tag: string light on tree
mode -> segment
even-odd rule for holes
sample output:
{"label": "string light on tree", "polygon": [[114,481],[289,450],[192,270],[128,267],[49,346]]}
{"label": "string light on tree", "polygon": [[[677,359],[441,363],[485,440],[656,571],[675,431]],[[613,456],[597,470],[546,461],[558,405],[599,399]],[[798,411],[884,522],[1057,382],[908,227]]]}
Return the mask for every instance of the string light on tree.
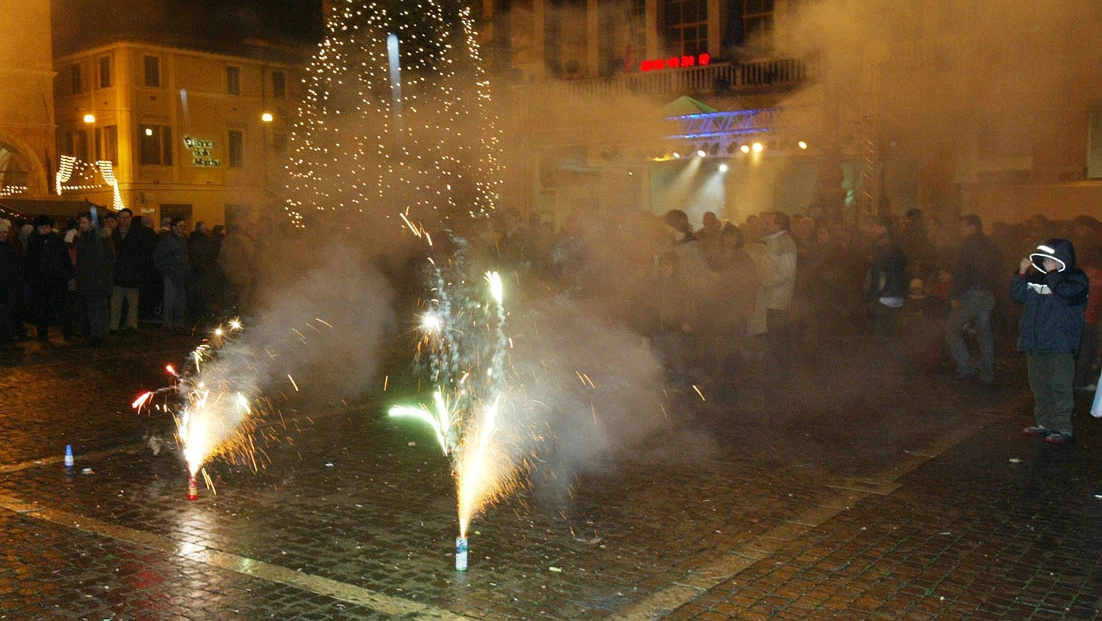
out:
{"label": "string light on tree", "polygon": [[[287,182],[287,214],[298,224],[322,212],[343,218],[360,213],[371,213],[381,200],[419,221],[489,213],[497,203],[501,177],[499,132],[493,117],[490,84],[481,60],[476,28],[469,8],[449,9],[439,0],[346,0],[336,5],[326,22],[326,33],[304,74],[304,99],[291,137]],[[396,48],[402,82],[395,87],[388,55],[388,37],[392,37],[391,55]]]}

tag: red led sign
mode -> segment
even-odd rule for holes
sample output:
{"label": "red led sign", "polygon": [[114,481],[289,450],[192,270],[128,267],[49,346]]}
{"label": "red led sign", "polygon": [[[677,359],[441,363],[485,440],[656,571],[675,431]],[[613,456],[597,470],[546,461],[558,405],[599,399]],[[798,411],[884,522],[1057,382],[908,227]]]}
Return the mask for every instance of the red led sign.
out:
{"label": "red led sign", "polygon": [[709,64],[711,59],[710,54],[706,53],[702,53],[696,56],[688,55],[671,57],[666,59],[654,59],[641,61],[640,66],[640,71],[645,72],[674,68],[684,68],[696,66],[705,66]]}

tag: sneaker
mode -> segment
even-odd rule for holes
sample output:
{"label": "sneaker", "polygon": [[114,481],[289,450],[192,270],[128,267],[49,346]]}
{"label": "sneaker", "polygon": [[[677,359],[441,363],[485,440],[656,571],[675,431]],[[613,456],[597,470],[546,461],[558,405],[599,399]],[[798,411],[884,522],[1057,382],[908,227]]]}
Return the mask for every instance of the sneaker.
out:
{"label": "sneaker", "polygon": [[1049,434],[1049,430],[1041,426],[1030,426],[1023,429],[1023,433],[1028,436],[1046,436]]}
{"label": "sneaker", "polygon": [[1073,438],[1072,434],[1064,432],[1055,431],[1050,433],[1046,437],[1046,442],[1054,444],[1059,444],[1070,443]]}
{"label": "sneaker", "polygon": [[1079,391],[1090,392],[1095,392],[1097,389],[1097,385],[1094,383],[1090,384],[1078,386],[1075,389]]}

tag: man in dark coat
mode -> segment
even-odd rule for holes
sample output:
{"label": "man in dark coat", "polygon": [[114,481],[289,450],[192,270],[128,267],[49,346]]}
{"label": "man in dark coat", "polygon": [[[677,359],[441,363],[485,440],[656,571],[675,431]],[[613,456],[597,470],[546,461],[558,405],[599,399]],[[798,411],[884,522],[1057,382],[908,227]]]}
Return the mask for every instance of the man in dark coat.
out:
{"label": "man in dark coat", "polygon": [[67,316],[68,284],[73,272],[73,263],[64,240],[53,229],[53,219],[46,215],[38,215],[33,221],[34,230],[28,239],[24,275],[28,286],[31,317],[37,328],[37,339],[47,341],[49,324],[59,322],[63,324],[63,334],[67,341],[72,338],[72,325]]}
{"label": "man in dark coat", "polygon": [[1073,439],[1072,413],[1075,361],[1084,325],[1084,316],[1089,290],[1089,280],[1086,274],[1076,266],[1074,246],[1067,239],[1053,238],[1042,244],[1027,258],[1021,260],[1017,274],[1012,282],[1011,295],[1013,300],[1025,306],[1019,327],[1018,350],[1027,354],[1029,386],[1034,393],[1036,424],[1023,430],[1027,436],[1044,436],[1049,443],[1067,443]]}
{"label": "man in dark coat", "polygon": [[192,273],[188,291],[188,298],[192,316],[201,321],[213,321],[215,295],[218,279],[218,245],[208,230],[205,222],[199,221],[188,239],[188,250]]}
{"label": "man in dark coat", "polygon": [[154,264],[163,277],[164,286],[163,309],[164,327],[178,331],[183,328],[187,310],[187,300],[186,287],[190,274],[190,266],[187,241],[185,236],[186,220],[177,218],[171,221],[170,230],[161,236],[154,253]]}
{"label": "man in dark coat", "polygon": [[867,224],[867,232],[874,239],[865,290],[866,302],[871,314],[873,335],[878,345],[886,348],[900,336],[901,317],[908,284],[906,268],[907,264],[904,252],[896,241],[891,232],[892,223],[888,216],[873,216]]}
{"label": "man in dark coat", "polygon": [[90,212],[83,212],[78,217],[79,233],[75,242],[75,285],[77,294],[82,298],[87,315],[90,337],[88,345],[94,347],[103,347],[108,332],[109,314],[109,304],[113,289],[113,273],[115,262],[115,249],[109,230],[100,228]]}
{"label": "man in dark coat", "polygon": [[[141,287],[143,274],[148,271],[154,269],[152,255],[156,237],[155,233],[141,224],[140,218],[134,218],[130,209],[124,208],[118,212],[119,225],[112,234],[116,252],[116,259],[110,313],[110,330],[115,331],[121,329],[133,331],[138,329]],[[124,301],[126,306],[126,318],[123,324],[122,312]]]}

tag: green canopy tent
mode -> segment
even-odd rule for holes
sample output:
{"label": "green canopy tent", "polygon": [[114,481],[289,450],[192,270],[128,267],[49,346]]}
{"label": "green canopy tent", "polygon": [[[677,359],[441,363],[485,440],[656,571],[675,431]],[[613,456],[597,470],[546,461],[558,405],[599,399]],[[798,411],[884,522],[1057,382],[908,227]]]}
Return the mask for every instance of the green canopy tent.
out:
{"label": "green canopy tent", "polygon": [[664,105],[663,110],[667,117],[675,117],[699,114],[714,113],[718,110],[700,101],[688,96],[682,96]]}

